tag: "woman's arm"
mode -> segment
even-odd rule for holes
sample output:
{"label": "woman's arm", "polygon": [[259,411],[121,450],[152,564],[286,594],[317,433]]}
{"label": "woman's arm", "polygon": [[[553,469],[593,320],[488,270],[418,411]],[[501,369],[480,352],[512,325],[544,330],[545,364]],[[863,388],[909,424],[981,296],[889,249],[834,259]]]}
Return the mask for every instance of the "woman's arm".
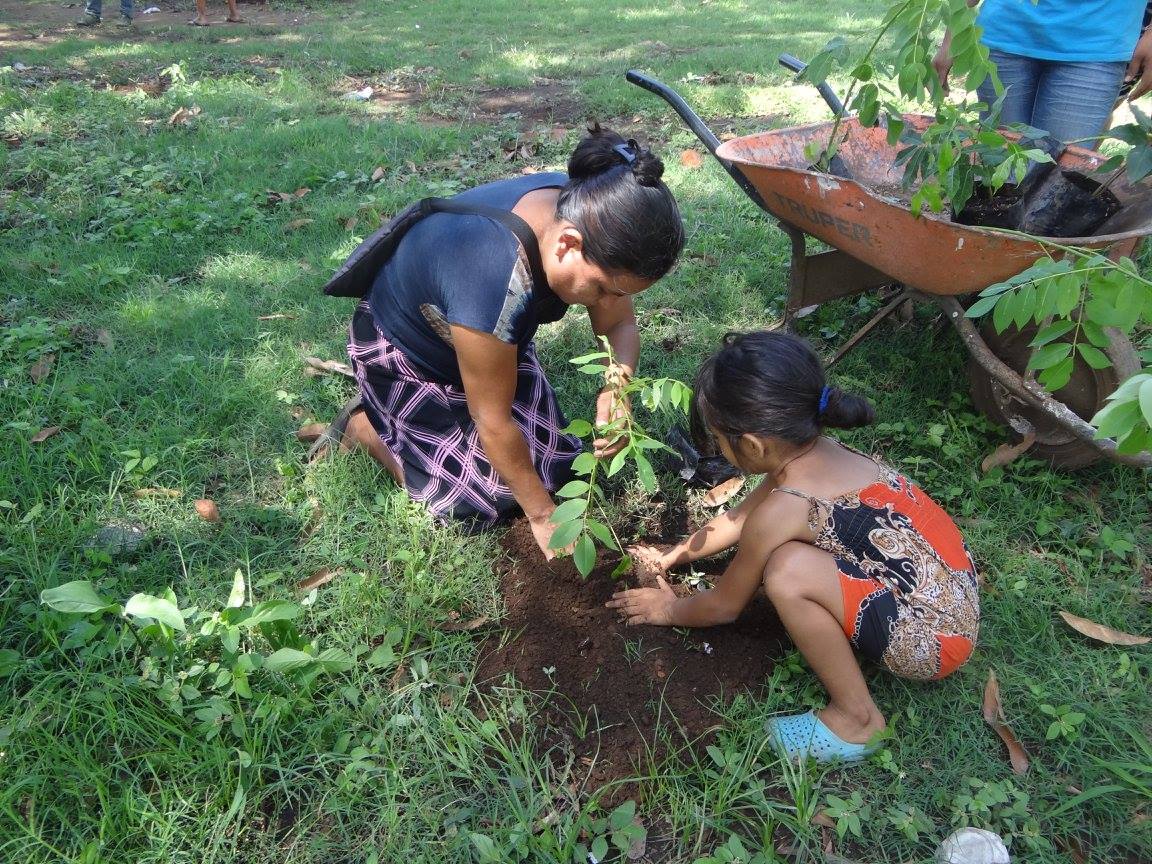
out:
{"label": "woman's arm", "polygon": [[509,488],[530,521],[533,533],[546,558],[555,557],[548,545],[553,529],[549,519],[554,509],[554,503],[532,464],[530,452],[521,431],[512,418],[512,406],[517,386],[517,347],[497,339],[493,335],[459,325],[451,325],[453,343],[457,356],[470,415],[476,426],[486,457]]}
{"label": "woman's arm", "polygon": [[[947,95],[949,91],[949,76],[953,63],[951,52],[952,35],[950,29],[946,29],[941,43],[932,61],[933,68],[936,72],[941,84],[943,92]],[[967,5],[974,8],[981,0],[967,0]]]}
{"label": "woman's arm", "polygon": [[[598,427],[620,418],[623,412],[630,412],[630,405],[613,397],[613,375],[625,380],[634,374],[638,365],[640,343],[632,297],[608,295],[587,309],[593,331],[597,337],[605,337],[611,347],[616,365],[615,369],[606,369],[605,386],[598,392],[594,424]],[[624,440],[613,442],[605,438],[597,438],[593,444],[593,453],[598,459],[612,456],[624,446]]]}
{"label": "woman's arm", "polygon": [[639,588],[616,593],[606,605],[622,610],[629,625],[640,624],[699,627],[728,623],[734,620],[748,603],[761,585],[765,569],[773,552],[784,543],[794,539],[803,539],[806,522],[801,515],[803,504],[798,507],[779,497],[765,503],[746,518],[737,554],[713,589],[682,598],[677,598],[662,577],[658,577],[659,588]]}

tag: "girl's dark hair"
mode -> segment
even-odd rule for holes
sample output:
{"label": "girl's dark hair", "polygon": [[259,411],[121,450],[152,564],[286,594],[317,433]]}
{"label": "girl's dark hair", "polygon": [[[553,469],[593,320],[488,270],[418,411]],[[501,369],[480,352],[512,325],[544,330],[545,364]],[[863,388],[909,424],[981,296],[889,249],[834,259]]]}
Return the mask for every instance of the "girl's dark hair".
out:
{"label": "girl's dark hair", "polygon": [[604,269],[624,271],[645,279],[658,280],[672,268],[684,244],[684,231],[678,207],[670,191],[661,180],[664,169],[663,162],[647,148],[643,148],[633,139],[626,140],[615,132],[595,124],[577,146],[567,163],[569,181],[561,191],[556,206],[556,217],[572,223],[583,236],[583,256]]}
{"label": "girl's dark hair", "polygon": [[726,435],[734,443],[746,433],[785,440],[796,445],[804,445],[817,438],[825,427],[849,429],[870,424],[876,419],[874,409],[866,399],[843,391],[837,387],[829,387],[824,408],[820,407],[826,384],[824,370],[816,353],[804,339],[784,332],[759,331],[745,334],[730,332],[724,338],[722,347],[702,364],[696,378],[692,410],[693,434],[698,437],[709,428]]}

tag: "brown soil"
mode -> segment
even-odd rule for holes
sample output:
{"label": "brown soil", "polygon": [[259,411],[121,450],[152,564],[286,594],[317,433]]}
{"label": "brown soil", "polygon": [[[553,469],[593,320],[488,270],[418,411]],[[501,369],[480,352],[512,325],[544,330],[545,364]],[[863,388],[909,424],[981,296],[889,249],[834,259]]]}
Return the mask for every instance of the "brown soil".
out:
{"label": "brown soil", "polygon": [[[484,644],[477,680],[498,686],[509,674],[526,688],[545,693],[545,709],[535,717],[544,752],[560,745],[561,759],[570,752],[588,772],[588,789],[635,774],[646,751],[658,758],[668,752],[663,739],[670,737],[678,748],[687,741],[702,748],[719,719],[713,708],[739,692],[758,694],[786,643],[783,627],[767,599],[759,596],[736,622],[726,626],[689,630],[649,626],[626,627],[616,612],[603,606],[615,589],[636,585],[631,577],[615,584],[609,576],[620,557],[601,554],[599,565],[585,582],[568,558],[544,565],[527,523],[521,520],[509,529],[502,542],[512,562],[502,576],[501,589],[509,612],[503,624],[511,636],[505,645],[498,634]],[[723,569],[723,562],[711,561],[705,573],[712,578]],[[586,736],[579,738],[578,717],[590,719]],[[627,797],[626,787],[616,787],[605,800]]]}

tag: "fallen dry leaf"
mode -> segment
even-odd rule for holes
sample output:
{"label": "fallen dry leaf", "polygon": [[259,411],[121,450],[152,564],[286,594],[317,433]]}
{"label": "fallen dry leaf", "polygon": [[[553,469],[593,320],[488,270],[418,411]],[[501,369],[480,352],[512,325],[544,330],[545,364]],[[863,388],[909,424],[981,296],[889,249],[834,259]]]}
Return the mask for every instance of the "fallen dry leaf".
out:
{"label": "fallen dry leaf", "polygon": [[466,632],[475,630],[487,624],[491,620],[487,615],[465,621],[453,620],[440,624],[439,629],[446,632]]}
{"label": "fallen dry leaf", "polygon": [[352,216],[345,220],[343,224],[344,229],[349,232],[354,230],[357,225],[359,220],[357,216]]}
{"label": "fallen dry leaf", "polygon": [[35,444],[40,443],[53,436],[59,432],[61,427],[55,426],[51,426],[40,429],[30,440],[30,443]]}
{"label": "fallen dry leaf", "polygon": [[322,568],[299,582],[297,587],[302,591],[307,592],[322,586],[330,582],[343,572],[340,568]]}
{"label": "fallen dry leaf", "polygon": [[309,193],[311,189],[307,187],[299,187],[293,194],[293,198],[299,199],[303,197]]}
{"label": "fallen dry leaf", "polygon": [[385,175],[385,168],[382,166],[377,166],[373,171],[371,175],[371,181],[376,182],[382,179]]}
{"label": "fallen dry leaf", "polygon": [[305,362],[308,367],[318,373],[331,373],[340,374],[351,378],[355,377],[352,369],[348,364],[332,360],[324,360],[314,357],[305,357]]}
{"label": "fallen dry leaf", "polygon": [[309,443],[318,439],[327,429],[327,424],[321,423],[309,423],[297,430],[295,434],[299,441]]}
{"label": "fallen dry leaf", "polygon": [[284,231],[293,231],[298,230],[306,225],[311,224],[314,220],[310,218],[299,218],[290,221],[284,225]]}
{"label": "fallen dry leaf", "polygon": [[818,825],[823,827],[835,829],[836,827],[836,822],[828,814],[826,810],[819,810],[814,814],[810,820],[812,824]]}
{"label": "fallen dry leaf", "polygon": [[639,861],[645,858],[647,833],[643,821],[638,816],[633,818],[632,824],[641,830],[637,832],[636,839],[631,843],[627,852],[627,858],[631,861]]}
{"label": "fallen dry leaf", "polygon": [[201,113],[201,109],[198,105],[187,108],[181,107],[169,117],[168,124],[172,126],[181,125],[188,125],[191,119]]}
{"label": "fallen dry leaf", "polygon": [[996,467],[1001,467],[1010,463],[1026,452],[1035,441],[1035,431],[1028,431],[1019,443],[1011,444],[1001,444],[991,453],[982,460],[980,467],[983,474],[987,474]]}
{"label": "fallen dry leaf", "polygon": [[990,670],[985,689],[982,709],[983,717],[1005,744],[1008,750],[1010,760],[1014,773],[1021,775],[1028,773],[1029,760],[1023,747],[1004,719],[1000,698],[998,681],[994,670]]}
{"label": "fallen dry leaf", "polygon": [[284,320],[294,320],[298,317],[292,314],[282,313],[275,313],[273,314],[258,316],[257,320],[261,321]]}
{"label": "fallen dry leaf", "polygon": [[1085,636],[1108,644],[1129,646],[1147,644],[1152,641],[1152,637],[1135,635],[1120,631],[1074,615],[1063,610],[1059,610],[1059,614],[1068,625]]}
{"label": "fallen dry leaf", "polygon": [[309,539],[319,527],[323,519],[323,510],[317,502],[313,501],[313,509],[307,522],[301,531],[301,539]]}
{"label": "fallen dry leaf", "polygon": [[194,502],[195,509],[200,518],[209,522],[220,522],[220,517],[219,512],[216,504],[210,499],[199,499]]}
{"label": "fallen dry leaf", "polygon": [[680,161],[683,166],[690,169],[700,168],[703,163],[703,159],[699,151],[692,149],[687,149],[682,151],[680,157]]}
{"label": "fallen dry leaf", "polygon": [[109,331],[105,329],[97,330],[95,341],[104,348],[110,350],[113,346],[113,339]]}
{"label": "fallen dry leaf", "polygon": [[728,501],[741,490],[747,479],[741,475],[723,482],[709,490],[703,497],[702,502],[706,507],[719,507]]}
{"label": "fallen dry leaf", "polygon": [[183,493],[179,490],[163,487],[146,487],[133,491],[133,497],[140,499],[144,499],[153,497],[174,498],[180,497]]}
{"label": "fallen dry leaf", "polygon": [[33,383],[39,384],[50,374],[55,364],[56,356],[53,352],[42,356],[33,366],[29,368],[28,373]]}

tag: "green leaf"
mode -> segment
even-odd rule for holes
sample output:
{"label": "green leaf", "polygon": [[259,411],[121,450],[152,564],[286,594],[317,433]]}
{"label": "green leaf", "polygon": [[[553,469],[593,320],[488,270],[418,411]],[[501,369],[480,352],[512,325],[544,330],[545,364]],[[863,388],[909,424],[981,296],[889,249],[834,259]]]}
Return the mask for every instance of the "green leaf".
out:
{"label": "green leaf", "polygon": [[597,360],[610,360],[608,352],[595,352],[570,359],[570,363],[578,366],[585,365]]}
{"label": "green leaf", "polygon": [[586,511],[588,504],[587,498],[574,498],[565,501],[555,508],[549,520],[555,525],[559,525],[581,517]]}
{"label": "green leaf", "polygon": [[238,568],[235,572],[233,584],[231,591],[226,604],[227,608],[238,608],[244,605],[246,593],[246,586],[243,571]]}
{"label": "green leaf", "polygon": [[611,579],[615,580],[627,574],[630,570],[632,566],[632,560],[631,556],[625,555],[613,570],[610,576]]}
{"label": "green leaf", "polygon": [[580,519],[577,519],[558,525],[555,529],[549,541],[549,548],[554,550],[559,549],[563,549],[572,544],[583,529],[583,523]]}
{"label": "green leaf", "polygon": [[1147,380],[1140,386],[1138,398],[1140,409],[1146,423],[1152,427],[1152,380]]}
{"label": "green leaf", "polygon": [[593,426],[589,421],[582,419],[575,419],[562,431],[566,434],[571,434],[580,437],[585,437],[593,431]]}
{"label": "green leaf", "polygon": [[570,498],[585,495],[590,487],[586,481],[580,480],[573,480],[561,487],[556,493],[557,496],[563,498]]}
{"label": "green leaf", "polygon": [[595,545],[588,533],[582,533],[577,540],[573,553],[573,559],[578,571],[582,576],[587,577],[595,566],[596,558],[596,552]]}
{"label": "green leaf", "polygon": [[996,306],[1000,299],[1000,294],[996,294],[988,296],[982,296],[966,310],[965,317],[970,318],[978,318],[986,314]]}
{"label": "green leaf", "polygon": [[50,589],[43,590],[40,594],[40,602],[59,612],[89,614],[111,610],[116,606],[96,593],[91,583],[85,580],[78,580]]}
{"label": "green leaf", "polygon": [[575,474],[583,476],[589,476],[595,468],[597,463],[596,457],[592,453],[586,452],[582,452],[576,458],[573,463],[572,469]]}
{"label": "green leaf", "polygon": [[366,659],[366,664],[370,667],[375,668],[394,665],[396,659],[393,645],[389,643],[385,642],[372,651]]}
{"label": "green leaf", "polygon": [[1027,370],[1047,370],[1070,355],[1072,350],[1072,344],[1064,342],[1043,346],[1032,354],[1027,365]]}
{"label": "green leaf", "polygon": [[286,600],[270,600],[259,603],[253,608],[251,614],[238,621],[239,625],[251,628],[267,622],[275,621],[292,620],[303,614],[304,608],[297,603]]}
{"label": "green leaf", "polygon": [[185,630],[184,614],[172,602],[166,599],[142,593],[136,593],[126,602],[124,608],[124,614],[130,616],[158,621],[176,630],[181,631]]}
{"label": "green leaf", "polygon": [[8,648],[0,649],[0,679],[6,678],[12,675],[19,667],[22,663],[23,659],[17,650]]}
{"label": "green leaf", "polygon": [[618,473],[624,465],[628,454],[632,448],[626,447],[614,455],[607,470],[607,475],[611,477]]}
{"label": "green leaf", "polygon": [[634,454],[638,476],[646,491],[650,494],[657,492],[659,488],[658,482],[652,466],[648,459],[637,450]]}
{"label": "green leaf", "polygon": [[635,816],[636,808],[636,804],[634,800],[630,799],[625,801],[614,809],[609,817],[609,824],[612,830],[622,830],[630,824]]}
{"label": "green leaf", "polygon": [[325,672],[336,673],[348,671],[355,666],[355,660],[347,651],[337,648],[328,648],[321,651],[315,658],[315,665]]}
{"label": "green leaf", "polygon": [[1017,292],[1012,292],[1000,296],[993,312],[993,325],[998,333],[1003,333],[1011,323],[1014,312],[1014,299]]}
{"label": "green leaf", "polygon": [[1054,394],[1068,384],[1074,369],[1074,360],[1070,356],[1065,359],[1046,369],[1038,375],[1038,381]]}
{"label": "green leaf", "polygon": [[608,527],[602,523],[596,520],[588,519],[584,525],[587,529],[601,544],[610,549],[618,551],[619,547],[617,542]]}
{"label": "green leaf", "polygon": [[276,651],[265,659],[264,667],[270,671],[284,673],[295,671],[309,667],[314,663],[316,658],[303,651],[285,647]]}
{"label": "green leaf", "polygon": [[1069,321],[1057,321],[1041,328],[1030,343],[1030,347],[1038,348],[1047,344],[1066,334],[1075,328],[1075,322]]}
{"label": "green leaf", "polygon": [[1089,366],[1094,369],[1101,369],[1110,368],[1112,364],[1109,358],[1099,349],[1089,344],[1079,343],[1077,346],[1077,350],[1080,355]]}
{"label": "green leaf", "polygon": [[1097,428],[1097,437],[1106,438],[1118,438],[1130,432],[1141,418],[1142,410],[1137,401],[1114,401],[1099,411],[1091,420],[1091,424]]}

